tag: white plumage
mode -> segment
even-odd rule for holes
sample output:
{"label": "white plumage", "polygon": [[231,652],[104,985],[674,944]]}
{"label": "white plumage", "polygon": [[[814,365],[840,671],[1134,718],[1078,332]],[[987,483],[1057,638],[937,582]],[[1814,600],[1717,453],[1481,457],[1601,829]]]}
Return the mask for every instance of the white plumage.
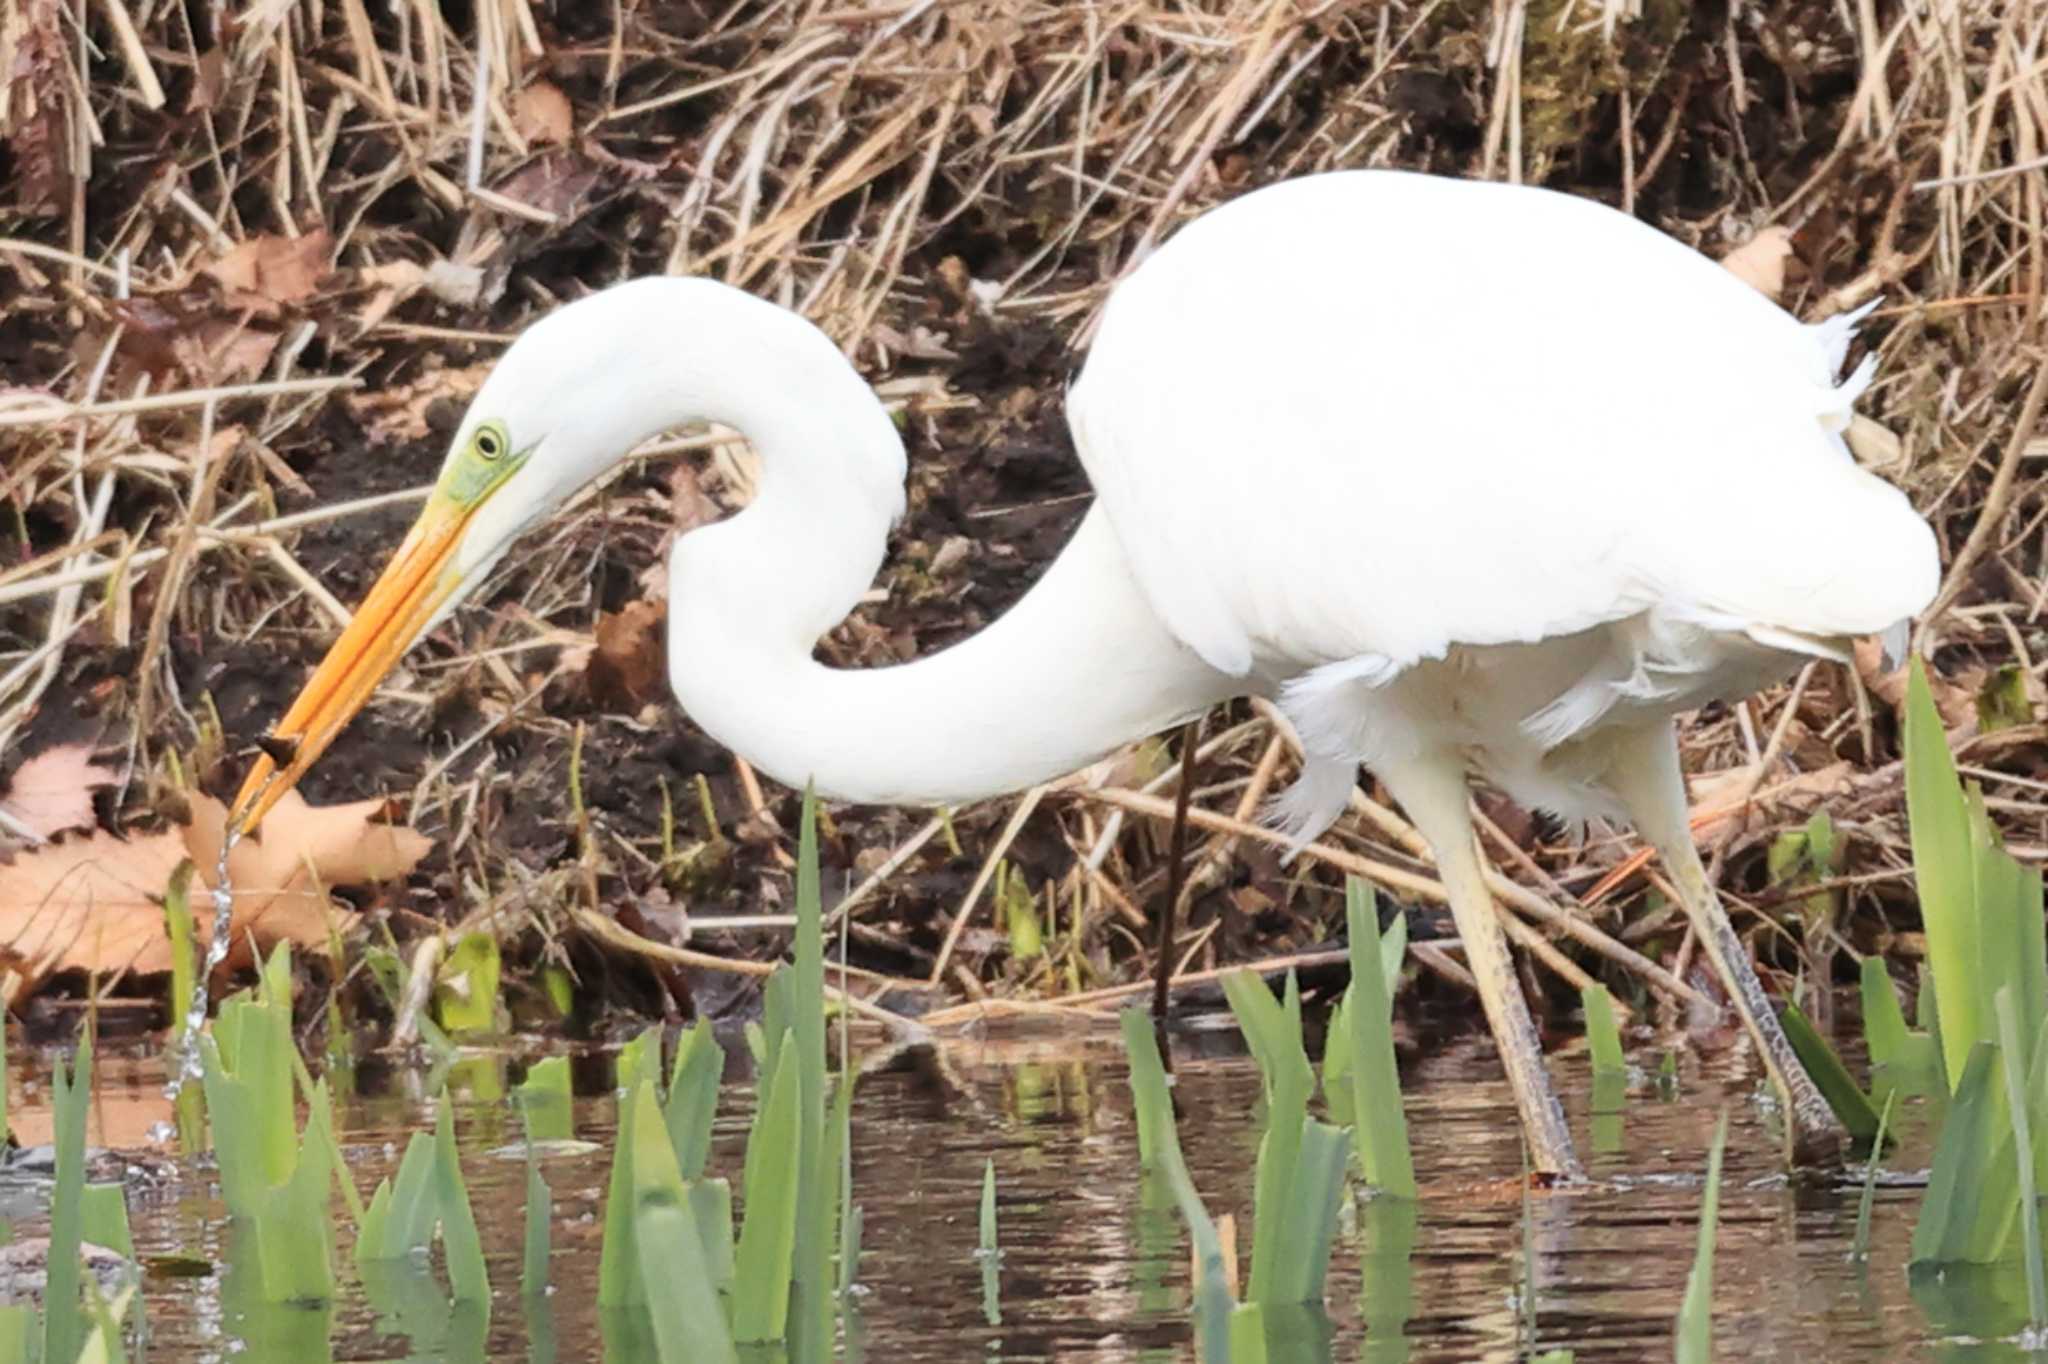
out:
{"label": "white plumage", "polygon": [[1076,444],[1099,497],[1069,545],[1017,607],[970,641],[903,667],[841,672],[814,660],[814,642],[870,588],[903,496],[904,447],[874,394],[819,331],[788,312],[708,280],[635,280],[560,309],[512,345],[474,401],[420,524],[276,733],[299,747],[278,782],[260,761],[237,805],[253,822],[318,755],[405,646],[474,589],[514,537],[650,434],[692,420],[721,420],[749,436],[765,469],[752,506],[679,540],[670,564],[670,673],[678,698],[699,724],[772,776],[851,801],[958,802],[1043,782],[1232,695],[1276,695],[1302,735],[1307,761],[1279,813],[1305,839],[1339,813],[1362,761],[1376,771],[1430,842],[1541,1168],[1576,1169],[1473,848],[1464,773],[1472,764],[1522,800],[1569,816],[1625,816],[1659,849],[1704,943],[1803,1131],[1832,1123],[1789,1049],[1691,844],[1670,717],[1709,699],[1741,696],[1810,656],[1839,656],[1846,636],[1885,630],[1926,604],[1937,584],[1934,540],[1901,493],[1855,467],[1840,437],[1871,367],[1839,380],[1854,319],[1803,326],[1712,262],[1610,208],[1546,191],[1374,171],[1304,178],[1251,193],[1187,225],[1116,288],[1069,403]]}
{"label": "white plumage", "polygon": [[1288,826],[1309,838],[1339,814],[1355,768],[1452,736],[1512,795],[1572,818],[1620,812],[1553,753],[1562,744],[1753,691],[1805,655],[1837,656],[1842,637],[1886,630],[1932,597],[1938,570],[1931,532],[1899,491],[1855,466],[1840,435],[1871,366],[1838,384],[1852,321],[1804,326],[1719,266],[1646,226],[1591,202],[1547,191],[1388,172],[1350,172],[1291,181],[1236,200],[1184,228],[1115,291],[1069,405],[1078,449],[1149,602],[1212,667],[1280,693],[1314,759],[1335,769],[1310,775],[1282,803]]}

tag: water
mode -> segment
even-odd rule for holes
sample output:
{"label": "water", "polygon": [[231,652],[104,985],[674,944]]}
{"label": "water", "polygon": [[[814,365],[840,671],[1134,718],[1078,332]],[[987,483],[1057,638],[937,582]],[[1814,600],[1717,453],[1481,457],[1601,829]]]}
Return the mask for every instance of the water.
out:
{"label": "water", "polygon": [[[1422,1200],[1412,1220],[1387,1203],[1366,1206],[1337,1249],[1326,1320],[1300,1323],[1307,1342],[1284,1360],[1511,1360],[1566,1346],[1582,1361],[1669,1358],[1671,1328],[1692,1258],[1701,1172],[1717,1114],[1731,1112],[1714,1309],[1721,1358],[1764,1360],[2022,1359],[2016,1346],[1964,1339],[1972,1320],[1937,1319],[1909,1290],[1905,1263],[1921,1189],[1903,1182],[1879,1188],[1868,1264],[1851,1260],[1858,1187],[1789,1182],[1777,1172],[1771,1104],[1740,1064],[1684,1063],[1675,1099],[1638,1083],[1619,1122],[1592,1131],[1583,1056],[1555,1062],[1594,1186],[1531,1196],[1526,1223],[1514,1111],[1484,1036],[1441,1050],[1405,1078]],[[1163,1197],[1145,1207],[1121,1055],[1113,1036],[1054,1044],[960,1044],[886,1058],[860,1081],[854,1115],[855,1194],[866,1216],[860,1295],[846,1357],[888,1361],[1189,1360],[1186,1244]],[[175,1161],[130,1191],[130,1214],[142,1256],[197,1255],[197,1277],[152,1276],[146,1286],[152,1359],[648,1359],[594,1308],[603,1198],[614,1119],[607,1057],[579,1062],[577,1134],[601,1149],[544,1161],[555,1204],[552,1298],[532,1315],[519,1304],[524,1163],[490,1152],[520,1139],[506,1091],[524,1064],[490,1055],[460,1062],[446,1079],[497,1297],[489,1327],[449,1319],[441,1290],[399,1277],[380,1316],[344,1268],[344,1299],[329,1315],[295,1311],[242,1319],[218,1193],[208,1172]],[[1236,1213],[1247,1259],[1258,1075],[1226,1037],[1177,1041],[1181,1133],[1190,1167],[1214,1214]],[[426,1076],[366,1070],[336,1115],[352,1173],[365,1191],[393,1170],[406,1137],[433,1122]],[[160,1063],[108,1060],[99,1078],[93,1131],[121,1145],[165,1116]],[[998,1178],[1000,1325],[988,1323],[976,1247],[983,1162],[993,1158]],[[712,1168],[737,1180],[752,1089],[732,1063]],[[1926,1120],[1908,1105],[1888,1170],[1909,1174],[1927,1165]],[[24,1141],[47,1140],[47,1111],[25,1094],[14,1105]],[[2008,1333],[2019,1323],[1978,1314],[1976,1332]],[[388,1308],[411,1293],[402,1323]],[[41,1232],[31,1211],[16,1234]]]}

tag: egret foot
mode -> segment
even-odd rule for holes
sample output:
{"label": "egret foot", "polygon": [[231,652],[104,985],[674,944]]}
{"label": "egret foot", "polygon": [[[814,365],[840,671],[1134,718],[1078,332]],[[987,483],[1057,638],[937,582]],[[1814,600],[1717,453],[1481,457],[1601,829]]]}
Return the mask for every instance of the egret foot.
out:
{"label": "egret foot", "polygon": [[1374,769],[1432,848],[1470,969],[1514,1095],[1533,1170],[1570,1181],[1584,1178],[1561,1107],[1545,1068],[1538,1035],[1519,986],[1474,841],[1463,755],[1454,751],[1427,753],[1399,762],[1383,762]]}
{"label": "egret foot", "polygon": [[1794,1051],[1754,970],[1748,949],[1736,933],[1709,880],[1692,838],[1673,727],[1661,725],[1639,731],[1637,739],[1616,746],[1616,760],[1604,780],[1624,806],[1636,830],[1655,848],[1678,894],[1694,931],[1719,976],[1740,1019],[1757,1046],[1773,1084],[1785,1104],[1796,1163],[1837,1163],[1846,1149],[1846,1134]]}

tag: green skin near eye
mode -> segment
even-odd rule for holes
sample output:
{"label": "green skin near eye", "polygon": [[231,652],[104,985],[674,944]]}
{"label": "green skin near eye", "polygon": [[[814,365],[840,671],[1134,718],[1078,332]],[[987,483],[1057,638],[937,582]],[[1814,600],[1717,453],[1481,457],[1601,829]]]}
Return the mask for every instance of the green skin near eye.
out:
{"label": "green skin near eye", "polygon": [[438,495],[466,508],[477,506],[523,463],[531,449],[514,451],[503,421],[493,419],[478,426],[458,456],[445,470],[437,490]]}

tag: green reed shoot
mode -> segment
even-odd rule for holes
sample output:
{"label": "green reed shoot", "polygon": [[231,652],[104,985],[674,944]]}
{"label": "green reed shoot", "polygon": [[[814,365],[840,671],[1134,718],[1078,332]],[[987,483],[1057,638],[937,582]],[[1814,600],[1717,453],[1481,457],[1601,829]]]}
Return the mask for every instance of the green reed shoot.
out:
{"label": "green reed shoot", "polygon": [[49,1245],[47,1250],[41,1358],[48,1361],[67,1361],[76,1358],[88,1328],[80,1306],[86,1109],[91,1083],[93,1041],[89,1034],[81,1043],[69,1071],[60,1057],[54,1069],[52,1106],[56,1151],[56,1178],[51,1203]]}
{"label": "green reed shoot", "polygon": [[[1920,661],[1915,660],[1908,679],[1905,734],[1907,803],[1916,879],[1927,936],[1930,991],[1923,991],[1922,1012],[1932,1023],[1930,1045],[1953,1089],[1913,1241],[1914,1266],[1985,1263],[2023,1253],[2031,1267],[2040,1257],[2040,1233],[2028,1187],[2040,1184],[2048,1165],[2048,1051],[2039,1030],[2048,1010],[2048,943],[2044,943],[2043,885],[2039,870],[2023,866],[2006,852],[1978,789],[1961,785]],[[1884,1020],[1894,1052],[1900,1043],[1887,1013]],[[2010,1008],[2011,1026],[1999,1015]]]}
{"label": "green reed shoot", "polygon": [[545,1292],[550,1278],[552,1193],[539,1168],[539,1150],[543,1144],[574,1139],[573,1106],[568,1058],[554,1055],[535,1063],[514,1092],[524,1120],[526,1155],[526,1191],[521,1284],[522,1298],[531,1299]]}
{"label": "green reed shoot", "polygon": [[[799,847],[793,964],[771,976],[764,992],[763,1020],[747,1030],[760,1081],[743,1172],[746,1218],[735,1241],[729,1186],[703,1176],[724,1056],[703,1024],[683,1033],[669,1077],[669,1095],[661,1097],[658,1032],[635,1040],[621,1054],[622,1118],[608,1190],[599,1276],[600,1306],[650,1308],[667,1340],[683,1328],[673,1319],[661,1324],[679,1280],[674,1261],[653,1253],[642,1237],[647,1228],[666,1245],[687,1225],[697,1239],[691,1270],[713,1294],[730,1293],[731,1338],[747,1343],[788,1342],[793,1353],[822,1358],[834,1325],[834,1295],[829,1273],[834,1245],[853,1246],[835,1234],[834,1220],[846,1199],[848,1076],[826,1121],[822,922],[817,866],[815,801],[806,797]],[[660,1119],[652,1128],[641,1117],[643,1105]],[[664,1209],[643,1218],[649,1196]]]}
{"label": "green reed shoot", "polygon": [[2042,1236],[2037,1183],[2038,1152],[2031,1130],[2031,1110],[2035,1105],[2022,1060],[2022,1035],[2011,986],[2001,987],[1994,1002],[2001,1038],[2000,1046],[2018,1183],[2023,1251],[2029,1300],[2030,1325],[2038,1328],[2048,1324],[2048,1275],[2044,1275]]}
{"label": "green reed shoot", "polygon": [[[2022,866],[2005,852],[1978,790],[1962,788],[1921,664],[1915,660],[1908,680],[1905,741],[1907,801],[1916,880],[1927,937],[1928,959],[1937,989],[1940,1036],[1947,1072],[1957,1087],[1975,1044],[1998,1039],[1993,1001],[1999,988],[2012,987],[2018,1018],[2032,1020],[2048,1015],[2048,945],[2044,945],[2043,896],[2040,872]],[[2021,1043],[2030,1048],[2034,1038],[2022,1032]]]}
{"label": "green reed shoot", "polygon": [[501,961],[499,942],[493,932],[473,931],[463,935],[448,954],[437,973],[432,999],[435,1018],[445,1033],[456,1036],[497,1031],[499,1021]]}
{"label": "green reed shoot", "polygon": [[1308,1104],[1317,1083],[1304,1046],[1298,983],[1290,972],[1281,1003],[1255,974],[1242,970],[1222,978],[1225,994],[1260,1067],[1266,1102],[1266,1119],[1255,1170],[1255,1233],[1246,1301],[1266,1307],[1322,1301],[1338,1205],[1342,1202],[1350,1145],[1348,1134],[1308,1116]]}
{"label": "green reed shoot", "polygon": [[1391,996],[1383,959],[1377,911],[1371,890],[1358,878],[1347,879],[1347,919],[1351,976],[1342,1007],[1344,1029],[1333,1034],[1335,1042],[1350,1048],[1352,1114],[1360,1162],[1366,1180],[1388,1194],[1409,1199],[1418,1196],[1394,1053],[1391,1025]]}
{"label": "green reed shoot", "polygon": [[573,1101],[569,1061],[566,1056],[551,1056],[535,1062],[514,1092],[523,1121],[528,1147],[574,1139]]}
{"label": "green reed shoot", "polygon": [[526,1184],[521,1285],[522,1299],[530,1299],[544,1295],[550,1281],[552,1202],[551,1189],[540,1172],[536,1147],[529,1141],[526,1152]]}
{"label": "green reed shoot", "polygon": [[1787,1002],[1782,1009],[1779,1018],[1787,1038],[1807,1073],[1857,1146],[1867,1148],[1877,1135],[1879,1114],[1869,1095],[1856,1083],[1839,1056],[1797,1006]]}
{"label": "green reed shoot", "polygon": [[1714,1267],[1721,1175],[1728,1122],[1725,1110],[1717,1123],[1709,1157],[1708,1169],[1703,1190],[1696,1253],[1676,1323],[1675,1338],[1675,1364],[1710,1364],[1713,1354],[1712,1306]]}
{"label": "green reed shoot", "polygon": [[125,1199],[125,1189],[119,1183],[88,1183],[81,1191],[81,1232],[83,1241],[115,1250],[132,1261],[135,1254]]}
{"label": "green reed shoot", "polygon": [[37,1357],[40,1321],[38,1311],[32,1304],[0,1304],[0,1364],[31,1364]]}
{"label": "green reed shoot", "polygon": [[1232,1359],[1232,1318],[1239,1310],[1225,1268],[1219,1235],[1188,1171],[1178,1137],[1167,1080],[1150,1015],[1142,1009],[1124,1009],[1120,1017],[1137,1120],[1142,1171],[1160,1179],[1171,1194],[1193,1245],[1196,1332],[1205,1364],[1228,1364]]}
{"label": "green reed shoot", "polygon": [[642,1284],[661,1284],[661,1291],[646,1295],[661,1364],[725,1364],[738,1358],[718,1297],[718,1286],[704,1252],[705,1229],[699,1226],[651,1084],[641,1083],[634,1090],[622,1134],[630,1126],[635,1155],[631,1188],[634,1249]]}
{"label": "green reed shoot", "polygon": [[1871,1222],[1876,1186],[1886,1137],[1897,1097],[1897,1091],[1887,1094],[1884,1107],[1881,1111],[1877,1137],[1873,1143],[1860,1192],[1850,1258],[1859,1262],[1868,1260]]}
{"label": "green reed shoot", "polygon": [[663,1030],[661,1024],[651,1024],[622,1046],[614,1061],[615,1086],[622,1094],[629,1095],[644,1081],[658,1085],[660,1080]]}
{"label": "green reed shoot", "polygon": [[1581,991],[1588,1040],[1594,1073],[1626,1073],[1626,1063],[1618,1026],[1611,998],[1605,987],[1596,983],[1589,983]]}
{"label": "green reed shoot", "polygon": [[747,1150],[744,1177],[745,1217],[737,1244],[734,1314],[734,1338],[746,1342],[775,1342],[786,1337],[795,1267],[800,1169],[803,1153],[799,1121],[801,1094],[799,1049],[785,1032],[774,1069],[761,1088],[757,1119]]}
{"label": "green reed shoot", "polygon": [[992,1157],[985,1160],[979,1208],[979,1231],[977,1257],[980,1267],[984,1317],[989,1326],[1000,1326],[1002,1321],[1000,1302],[1000,1252],[998,1235],[995,1170]]}
{"label": "green reed shoot", "polygon": [[683,1179],[700,1179],[708,1157],[720,1083],[723,1073],[725,1055],[707,1024],[699,1023],[685,1030],[679,1038],[669,1078],[669,1091],[662,1111]]}
{"label": "green reed shoot", "polygon": [[[172,873],[163,902],[172,967],[171,1028],[167,1053],[175,1066],[183,1069],[194,1041],[188,1034],[198,964],[194,925],[189,892],[195,868],[189,859],[182,859]],[[196,1155],[203,1147],[205,1118],[202,1086],[181,1082],[175,1085],[174,1118],[181,1154]]]}

